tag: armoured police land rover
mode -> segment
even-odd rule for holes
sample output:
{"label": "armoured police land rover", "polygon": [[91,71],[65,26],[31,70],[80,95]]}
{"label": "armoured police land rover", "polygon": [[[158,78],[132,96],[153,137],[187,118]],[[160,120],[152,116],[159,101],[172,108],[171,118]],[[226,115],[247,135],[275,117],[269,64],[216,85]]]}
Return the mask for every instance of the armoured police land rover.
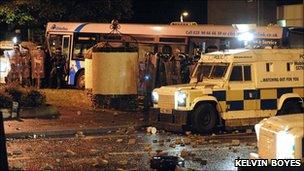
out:
{"label": "armoured police land rover", "polygon": [[294,115],[279,116],[271,117],[263,120],[255,125],[255,130],[257,137],[257,141],[258,149],[257,153],[250,153],[250,159],[269,159],[267,160],[275,159],[300,159],[304,165],[304,114],[292,114]]}
{"label": "armoured police land rover", "polygon": [[202,55],[195,69],[189,84],[165,86],[152,90],[153,109],[150,114],[150,121],[171,130],[181,129],[185,126],[200,133],[208,133],[218,126],[242,126],[253,125],[264,118],[272,116],[293,113],[299,113],[303,112],[304,83],[304,49],[233,49],[235,50],[220,51]]}

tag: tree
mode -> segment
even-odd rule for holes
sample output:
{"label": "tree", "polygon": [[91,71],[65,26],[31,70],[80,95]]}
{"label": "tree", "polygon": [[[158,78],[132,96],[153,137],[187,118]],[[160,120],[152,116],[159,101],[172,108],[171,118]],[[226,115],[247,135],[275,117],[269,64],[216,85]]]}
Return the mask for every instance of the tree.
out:
{"label": "tree", "polygon": [[79,0],[2,0],[0,3],[0,22],[19,27],[43,27],[49,21],[64,21],[87,22],[108,22],[112,20],[112,19],[125,20],[130,18],[132,14],[131,6],[131,0],[85,0],[87,1]]}

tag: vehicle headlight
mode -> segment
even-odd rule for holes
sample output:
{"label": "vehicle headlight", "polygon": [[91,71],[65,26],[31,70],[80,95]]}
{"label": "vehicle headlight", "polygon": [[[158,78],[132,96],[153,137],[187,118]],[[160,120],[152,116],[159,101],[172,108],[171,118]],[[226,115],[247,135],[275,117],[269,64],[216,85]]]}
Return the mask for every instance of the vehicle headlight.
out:
{"label": "vehicle headlight", "polygon": [[152,102],[155,104],[157,104],[159,99],[159,94],[156,92],[152,92]]}
{"label": "vehicle headlight", "polygon": [[186,106],[186,102],[187,94],[184,92],[179,92],[181,91],[175,93],[175,101],[177,104],[177,106],[185,107]]}
{"label": "vehicle headlight", "polygon": [[259,141],[259,136],[260,132],[261,124],[256,124],[254,128],[255,128],[256,135],[257,137],[257,141]]}
{"label": "vehicle headlight", "polygon": [[279,159],[293,159],[294,157],[295,145],[295,141],[294,136],[285,131],[279,131],[276,137],[276,158]]}
{"label": "vehicle headlight", "polygon": [[5,72],[7,67],[7,63],[4,61],[0,61],[0,72]]}

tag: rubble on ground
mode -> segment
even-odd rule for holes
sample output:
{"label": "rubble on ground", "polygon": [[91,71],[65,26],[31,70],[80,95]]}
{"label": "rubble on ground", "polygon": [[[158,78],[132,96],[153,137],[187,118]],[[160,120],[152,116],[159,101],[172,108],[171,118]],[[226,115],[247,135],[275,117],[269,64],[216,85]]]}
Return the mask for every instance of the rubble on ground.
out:
{"label": "rubble on ground", "polygon": [[239,146],[240,144],[240,140],[235,139],[231,141],[231,145],[234,146]]}

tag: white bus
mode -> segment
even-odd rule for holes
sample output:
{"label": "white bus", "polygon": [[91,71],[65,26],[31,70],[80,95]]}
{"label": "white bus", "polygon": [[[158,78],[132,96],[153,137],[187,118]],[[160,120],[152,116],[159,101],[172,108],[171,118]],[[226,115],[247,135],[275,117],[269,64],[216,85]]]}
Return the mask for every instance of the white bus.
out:
{"label": "white bus", "polygon": [[[221,43],[226,42],[230,48],[239,48],[243,46],[243,42],[239,41],[236,37],[240,35],[240,30],[233,26],[215,25],[199,25],[191,23],[189,24],[181,24],[176,23],[169,25],[130,24],[120,24],[120,32],[123,34],[127,34],[132,36],[139,42],[139,54],[142,58],[146,52],[160,52],[163,46],[168,45],[173,49],[177,48],[184,53],[191,57],[195,55],[201,55],[197,52],[203,52],[209,49],[218,50]],[[59,22],[51,22],[47,24],[46,33],[47,47],[51,56],[54,55],[56,47],[61,47],[63,55],[66,57],[69,64],[69,73],[66,78],[67,83],[70,85],[74,85],[80,88],[85,86],[83,85],[84,75],[84,55],[87,50],[94,45],[99,42],[105,41],[105,35],[111,32],[110,23],[81,23]],[[252,31],[255,38],[261,41],[258,43],[276,43],[280,41],[282,37],[282,28],[274,26],[269,27],[257,27]]]}

